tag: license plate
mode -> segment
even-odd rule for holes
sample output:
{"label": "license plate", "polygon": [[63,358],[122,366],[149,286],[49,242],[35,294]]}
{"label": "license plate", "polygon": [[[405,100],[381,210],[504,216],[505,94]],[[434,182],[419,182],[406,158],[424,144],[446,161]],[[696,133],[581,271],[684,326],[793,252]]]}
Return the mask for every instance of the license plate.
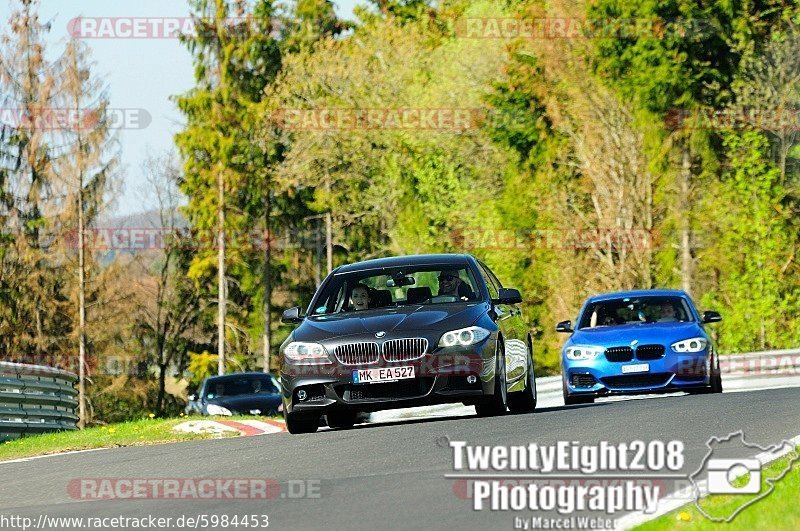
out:
{"label": "license plate", "polygon": [[638,364],[626,365],[622,366],[622,372],[624,373],[649,372],[649,364],[644,363],[642,364]]}
{"label": "license plate", "polygon": [[353,384],[377,383],[390,382],[405,379],[413,379],[415,376],[413,366],[404,366],[400,367],[381,368],[353,370]]}

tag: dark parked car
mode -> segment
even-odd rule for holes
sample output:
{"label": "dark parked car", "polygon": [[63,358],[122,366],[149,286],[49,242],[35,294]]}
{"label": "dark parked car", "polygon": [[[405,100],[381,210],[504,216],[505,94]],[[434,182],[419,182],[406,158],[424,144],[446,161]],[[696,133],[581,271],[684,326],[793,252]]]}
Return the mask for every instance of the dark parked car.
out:
{"label": "dark parked car", "polygon": [[710,392],[717,393],[722,392],[722,382],[719,367],[719,357],[704,325],[721,321],[719,313],[707,310],[701,316],[687,293],[677,290],[641,290],[598,295],[587,300],[574,326],[569,320],[557,324],[557,331],[571,334],[562,351],[563,378],[562,383],[564,400],[567,405],[592,402],[598,397],[613,394],[637,394],[664,391]]}
{"label": "dark parked car", "polygon": [[290,433],[315,432],[321,415],[325,414],[330,427],[351,428],[358,413],[431,404],[460,402],[475,406],[478,415],[500,415],[507,410],[524,411],[535,409],[536,395],[531,336],[524,325],[517,306],[522,300],[517,289],[504,288],[489,268],[470,255],[419,255],[371,260],[339,267],[324,280],[303,316],[299,307],[284,311],[282,322],[298,324],[280,348],[280,377],[285,418]]}
{"label": "dark parked car", "polygon": [[260,415],[264,416],[277,414],[281,403],[281,399],[278,382],[272,375],[259,372],[231,374],[206,378],[203,382],[197,394],[189,396],[189,403],[186,409],[186,414],[217,415]]}

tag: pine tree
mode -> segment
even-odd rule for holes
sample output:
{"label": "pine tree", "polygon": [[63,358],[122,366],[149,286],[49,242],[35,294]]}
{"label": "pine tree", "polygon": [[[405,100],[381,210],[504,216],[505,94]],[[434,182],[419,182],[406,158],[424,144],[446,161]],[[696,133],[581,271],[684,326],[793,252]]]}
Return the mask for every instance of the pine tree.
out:
{"label": "pine tree", "polygon": [[53,170],[55,185],[66,199],[63,204],[60,225],[77,235],[77,303],[76,314],[79,357],[79,397],[80,427],[87,421],[86,399],[87,355],[87,270],[92,262],[85,240],[86,229],[92,226],[107,199],[106,195],[117,164],[117,154],[112,151],[116,141],[111,130],[111,118],[108,114],[108,97],[103,88],[100,80],[92,76],[87,45],[72,39],[67,45],[60,64],[62,73],[60,80],[59,101],[62,108],[74,110],[79,121],[58,132],[63,151],[53,164]]}

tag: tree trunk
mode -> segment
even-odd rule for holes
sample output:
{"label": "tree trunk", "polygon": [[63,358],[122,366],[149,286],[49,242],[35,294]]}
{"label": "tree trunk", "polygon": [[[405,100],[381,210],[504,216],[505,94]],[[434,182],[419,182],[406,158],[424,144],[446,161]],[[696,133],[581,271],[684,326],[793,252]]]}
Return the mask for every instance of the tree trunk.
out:
{"label": "tree trunk", "polygon": [[322,277],[322,255],[323,251],[322,234],[321,235],[322,227],[321,220],[318,218],[313,220],[314,224],[315,245],[314,262],[314,279],[316,289],[321,285]]}
{"label": "tree trunk", "polygon": [[78,199],[78,244],[79,248],[78,252],[79,300],[79,420],[78,427],[81,428],[85,427],[86,421],[86,402],[85,389],[86,367],[86,336],[85,277],[84,220],[82,182],[79,182]]}
{"label": "tree trunk", "polygon": [[332,233],[332,217],[330,212],[325,214],[326,232],[326,246],[327,268],[327,273],[329,275],[333,268],[333,256]]}
{"label": "tree trunk", "polygon": [[[325,214],[326,232],[326,246],[327,268],[327,274],[330,274],[333,268],[333,255],[332,232],[332,216],[330,210]],[[328,175],[325,184],[326,193],[328,197],[328,201],[330,201],[331,187],[331,182],[330,175]]]}
{"label": "tree trunk", "polygon": [[[165,394],[165,380],[167,367],[167,363],[159,363],[159,383],[157,399],[156,406],[156,413],[159,417],[163,415],[163,410]],[[163,353],[160,355],[163,356]]]}
{"label": "tree trunk", "polygon": [[224,186],[222,169],[218,173],[218,222],[219,226],[218,231],[218,375],[224,375],[226,371],[225,356],[225,330],[226,308],[225,257],[225,225],[224,202]]}
{"label": "tree trunk", "polygon": [[691,295],[693,281],[692,276],[693,262],[691,246],[691,214],[690,197],[689,199],[691,184],[691,160],[689,147],[684,143],[682,147],[682,162],[680,186],[679,211],[681,232],[680,237],[681,267],[682,289]]}
{"label": "tree trunk", "polygon": [[263,310],[264,314],[263,351],[263,371],[268,374],[270,370],[271,329],[271,244],[272,240],[271,227],[271,195],[268,182],[268,188],[265,199],[265,228],[267,236],[266,241],[264,273],[264,306]]}

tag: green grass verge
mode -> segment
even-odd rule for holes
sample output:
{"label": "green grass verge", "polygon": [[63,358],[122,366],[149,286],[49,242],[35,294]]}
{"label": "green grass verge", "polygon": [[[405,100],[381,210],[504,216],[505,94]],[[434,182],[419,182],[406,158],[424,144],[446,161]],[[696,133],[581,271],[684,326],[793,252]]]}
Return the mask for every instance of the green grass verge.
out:
{"label": "green grass verge", "polygon": [[[750,531],[763,529],[776,530],[795,530],[800,528],[800,461],[796,461],[791,469],[783,479],[775,483],[773,491],[764,498],[743,509],[730,523],[717,523],[706,518],[692,503],[635,528],[637,530],[649,531],[678,529],[689,530],[723,529],[727,531],[745,530]],[[727,515],[735,511],[742,503],[739,497],[744,495],[714,495],[702,499],[700,505],[710,515]],[[762,469],[762,493],[766,478],[777,477],[787,466],[788,458],[782,458]]]}
{"label": "green grass verge", "polygon": [[50,433],[21,438],[0,444],[0,461],[77,450],[144,445],[235,436],[235,432],[218,435],[175,432],[171,428],[188,420],[230,420],[257,419],[257,417],[234,416],[230,417],[199,417],[195,416],[169,419],[146,419],[98,427],[92,427],[82,430]]}

